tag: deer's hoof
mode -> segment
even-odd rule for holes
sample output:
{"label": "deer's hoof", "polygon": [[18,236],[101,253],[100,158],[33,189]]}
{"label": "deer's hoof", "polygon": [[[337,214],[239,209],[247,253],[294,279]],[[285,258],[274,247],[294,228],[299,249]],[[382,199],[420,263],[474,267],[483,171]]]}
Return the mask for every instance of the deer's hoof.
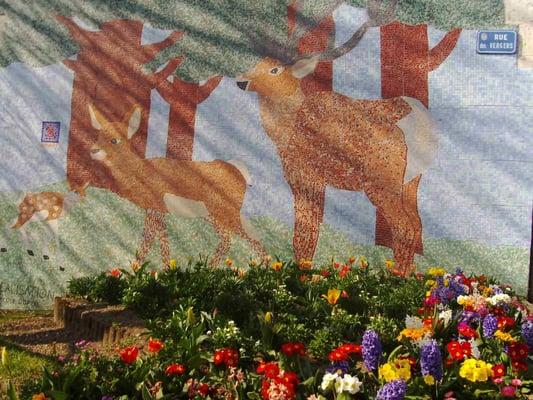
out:
{"label": "deer's hoof", "polygon": [[45,260],[49,260],[49,256],[47,255],[43,255],[43,259]]}
{"label": "deer's hoof", "polygon": [[33,251],[28,249],[27,252],[28,255],[33,256],[34,256],[34,252]]}
{"label": "deer's hoof", "polygon": [[64,270],[65,272],[65,268],[61,266],[60,265],[59,270],[63,272]]}
{"label": "deer's hoof", "polygon": [[3,247],[1,249],[0,247],[0,252],[4,253],[7,252],[7,248]]}

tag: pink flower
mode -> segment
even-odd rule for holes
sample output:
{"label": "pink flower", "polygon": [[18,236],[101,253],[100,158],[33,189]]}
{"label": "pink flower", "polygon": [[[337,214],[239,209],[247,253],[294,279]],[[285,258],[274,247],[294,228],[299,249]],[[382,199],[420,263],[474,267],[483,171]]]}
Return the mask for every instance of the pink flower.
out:
{"label": "pink flower", "polygon": [[514,378],[516,379],[512,379],[511,384],[511,385],[516,386],[520,386],[522,385],[522,381],[520,379]]}
{"label": "pink flower", "polygon": [[503,397],[515,397],[516,389],[514,386],[506,386],[501,389],[501,393]]}
{"label": "pink flower", "polygon": [[498,378],[494,378],[493,381],[494,384],[498,385],[502,383],[503,383],[504,379],[503,381],[503,378],[499,377]]}

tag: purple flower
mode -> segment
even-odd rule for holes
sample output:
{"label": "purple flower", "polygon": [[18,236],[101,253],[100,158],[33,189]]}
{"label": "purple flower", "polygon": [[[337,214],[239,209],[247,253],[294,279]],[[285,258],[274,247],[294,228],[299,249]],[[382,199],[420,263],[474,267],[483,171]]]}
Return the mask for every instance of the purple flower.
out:
{"label": "purple flower", "polygon": [[530,350],[530,352],[533,351],[533,321],[531,320],[525,320],[521,327],[521,333],[524,340],[528,346]]}
{"label": "purple flower", "polygon": [[376,371],[378,367],[380,361],[382,350],[382,346],[378,335],[375,331],[371,330],[367,330],[363,335],[362,344],[362,352],[364,364],[367,369],[371,371]]}
{"label": "purple flower", "polygon": [[433,376],[435,380],[440,381],[443,375],[442,362],[442,357],[440,349],[436,341],[432,340],[424,345],[421,350],[420,361],[422,374],[425,376],[429,375]]}
{"label": "purple flower", "polygon": [[378,391],[376,399],[379,400],[403,400],[406,393],[407,388],[407,384],[402,380],[395,380],[386,384]]}
{"label": "purple flower", "polygon": [[340,376],[345,374],[349,371],[350,363],[347,361],[336,361],[338,362],[334,362],[326,368],[327,372],[331,373],[332,374],[336,373],[341,372]]}
{"label": "purple flower", "polygon": [[492,314],[488,314],[483,320],[482,326],[483,330],[483,337],[488,338],[490,338],[494,336],[494,334],[498,328],[498,322],[497,318],[493,315]]}
{"label": "purple flower", "polygon": [[115,399],[111,396],[106,395],[102,397],[101,400],[113,400]]}

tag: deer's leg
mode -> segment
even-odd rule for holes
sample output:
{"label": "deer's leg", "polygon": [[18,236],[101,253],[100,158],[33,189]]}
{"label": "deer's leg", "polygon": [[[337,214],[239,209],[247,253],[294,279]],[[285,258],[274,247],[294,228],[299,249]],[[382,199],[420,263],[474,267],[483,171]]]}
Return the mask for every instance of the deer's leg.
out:
{"label": "deer's leg", "polygon": [[[403,190],[403,196],[402,198],[404,207],[414,228],[415,236],[413,245],[415,253],[423,254],[422,222],[418,210],[418,189],[421,177],[421,175],[419,175],[404,185]],[[414,263],[413,268],[409,273],[415,272]]]}
{"label": "deer's leg", "polygon": [[[46,221],[50,234],[48,237],[46,248],[48,253],[50,253],[51,244],[54,240],[55,249],[54,253],[58,253],[60,250],[59,245],[60,247],[59,236],[59,223],[58,219],[52,219]],[[43,259],[48,260],[49,258],[49,254],[45,254],[43,251]]]}
{"label": "deer's leg", "polygon": [[157,231],[157,213],[153,210],[147,210],[145,215],[144,224],[141,243],[137,250],[136,254],[136,258],[138,262],[142,264],[146,256],[149,252],[154,241],[156,237]]}
{"label": "deer's leg", "polygon": [[365,192],[370,200],[384,217],[392,229],[393,251],[396,264],[395,269],[395,273],[404,276],[412,267],[414,255],[415,230],[409,214],[404,208],[402,197],[402,185],[395,185],[388,182],[389,187],[383,182],[375,183],[364,183]]}
{"label": "deer's leg", "polygon": [[249,242],[250,245],[254,251],[258,255],[262,258],[266,257],[268,254],[265,249],[261,243],[257,238],[258,236],[249,221],[242,216],[240,216],[241,223],[238,227],[236,233],[244,239]]}
{"label": "deer's leg", "polygon": [[165,215],[161,213],[161,217],[160,219],[158,237],[159,237],[160,247],[161,258],[164,268],[168,267],[170,260],[170,256],[169,245],[167,225],[165,219]]}
{"label": "deer's leg", "polygon": [[33,256],[34,256],[33,247],[34,240],[32,240],[31,236],[25,225],[19,228],[19,231],[21,235],[23,246],[28,255]]}
{"label": "deer's leg", "polygon": [[312,186],[308,183],[304,183],[299,185],[291,185],[294,197],[295,221],[294,227],[293,242],[294,254],[297,261],[302,260],[312,260],[314,256],[318,242],[321,224],[323,220],[325,197],[325,186],[322,185]]}
{"label": "deer's leg", "polygon": [[214,221],[213,225],[218,235],[220,240],[218,245],[214,252],[213,257],[210,264],[214,267],[218,266],[223,256],[225,256],[229,250],[231,245],[231,237],[230,232],[226,229],[220,226]]}

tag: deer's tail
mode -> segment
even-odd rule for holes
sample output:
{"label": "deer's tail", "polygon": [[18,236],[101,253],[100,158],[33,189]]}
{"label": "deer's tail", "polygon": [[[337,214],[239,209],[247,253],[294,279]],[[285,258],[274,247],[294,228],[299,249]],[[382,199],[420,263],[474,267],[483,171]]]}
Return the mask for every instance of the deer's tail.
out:
{"label": "deer's tail", "polygon": [[402,97],[409,105],[412,109],[411,113],[398,122],[398,126],[403,130],[407,148],[407,166],[404,179],[404,182],[408,182],[420,174],[424,173],[432,164],[437,155],[438,145],[438,138],[435,132],[435,124],[429,112],[426,108],[419,100],[408,97]]}
{"label": "deer's tail", "polygon": [[237,168],[245,180],[248,186],[252,186],[253,183],[251,174],[250,173],[246,166],[242,161],[238,160],[230,160],[227,162],[233,165],[233,166]]}

